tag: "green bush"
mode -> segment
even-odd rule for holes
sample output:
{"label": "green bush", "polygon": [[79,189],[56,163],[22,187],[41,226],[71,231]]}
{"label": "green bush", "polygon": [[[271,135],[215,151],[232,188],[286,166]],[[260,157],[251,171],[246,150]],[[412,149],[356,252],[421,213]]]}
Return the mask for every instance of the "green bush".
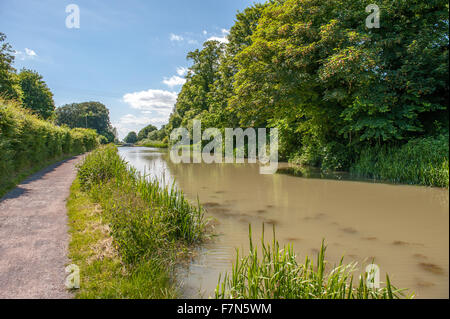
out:
{"label": "green bush", "polygon": [[356,175],[399,183],[415,184],[431,186],[445,187],[449,186],[449,138],[448,134],[443,134],[436,137],[431,137],[414,139],[399,147],[380,146],[370,147],[362,151],[359,160],[351,167],[351,173]]}
{"label": "green bush", "polygon": [[350,165],[352,156],[352,151],[353,150],[338,142],[331,142],[324,144],[317,142],[309,142],[302,147],[301,151],[291,156],[289,161],[294,164],[304,165],[316,167],[320,167],[323,171],[336,170],[342,171],[348,169]]}
{"label": "green bush", "polygon": [[79,154],[91,150],[97,146],[97,135],[95,131],[83,129],[69,129],[56,126],[46,121],[40,119],[25,109],[21,107],[18,102],[5,100],[0,97],[0,191],[8,188],[12,186],[18,174],[22,172],[39,166],[51,160],[62,158],[64,156]]}

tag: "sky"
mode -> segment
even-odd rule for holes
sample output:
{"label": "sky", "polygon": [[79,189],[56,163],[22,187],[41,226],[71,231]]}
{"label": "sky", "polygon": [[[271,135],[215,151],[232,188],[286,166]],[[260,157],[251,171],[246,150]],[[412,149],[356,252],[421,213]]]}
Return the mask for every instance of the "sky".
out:
{"label": "sky", "polygon": [[[112,125],[117,128],[121,139],[131,130],[137,131],[150,123],[158,127],[166,124],[184,80],[186,68],[190,66],[186,58],[188,52],[202,47],[203,42],[210,39],[226,41],[226,35],[233,24],[236,14],[255,2],[250,0],[102,0],[73,0],[69,1],[59,0],[0,0],[0,32],[5,33],[15,52],[15,68],[19,70],[25,67],[39,72],[53,93],[56,106],[87,101],[99,101],[109,108]],[[79,10],[79,29],[74,18],[76,12],[70,4],[75,4]]]}

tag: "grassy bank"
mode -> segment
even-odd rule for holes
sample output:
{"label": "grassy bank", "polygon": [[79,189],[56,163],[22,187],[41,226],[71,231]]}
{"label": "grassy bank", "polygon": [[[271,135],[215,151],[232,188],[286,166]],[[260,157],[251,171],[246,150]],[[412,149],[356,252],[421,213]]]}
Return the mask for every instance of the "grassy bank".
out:
{"label": "grassy bank", "polygon": [[83,129],[69,129],[56,126],[49,122],[40,119],[29,111],[21,107],[19,103],[0,98],[0,196],[13,187],[25,177],[52,163],[73,155],[79,154],[91,150],[98,145],[96,131]]}
{"label": "grassy bank", "polygon": [[147,139],[141,140],[143,141],[138,142],[136,146],[140,146],[158,148],[168,148],[168,144],[164,142],[160,141],[156,141]]}
{"label": "grassy bank", "polygon": [[296,176],[308,176],[308,167],[319,168],[323,176],[332,175],[336,172],[350,172],[349,178],[362,179],[371,179],[393,183],[443,187],[449,187],[449,137],[447,133],[436,136],[413,139],[402,145],[373,145],[359,151],[350,156],[348,150],[340,149],[340,153],[336,151],[332,152],[326,147],[320,148],[291,157],[289,162],[297,165],[282,172]]}
{"label": "grassy bank", "polygon": [[430,186],[445,187],[449,186],[449,135],[441,135],[437,137],[431,137],[412,140],[405,144],[399,147],[374,147],[368,148],[362,151],[359,159],[351,168],[351,173],[355,175],[361,176],[398,183],[413,184]]}
{"label": "grassy bank", "polygon": [[81,279],[81,288],[76,297],[81,298],[174,298],[177,294],[177,287],[174,277],[175,266],[189,257],[191,246],[202,241],[205,235],[205,224],[202,207],[193,207],[175,188],[163,188],[156,182],[149,181],[125,163],[119,156],[115,146],[108,145],[92,152],[79,167],[77,180],[72,187],[72,194],[68,204],[72,238],[70,246],[70,256],[73,262],[80,267]]}
{"label": "grassy bank", "polygon": [[367,287],[367,272],[357,280],[353,277],[357,268],[357,263],[344,264],[343,257],[337,266],[327,271],[328,265],[325,259],[325,247],[323,243],[318,254],[316,265],[308,256],[303,264],[298,264],[292,245],[281,248],[275,238],[275,230],[273,230],[273,243],[267,244],[264,240],[264,228],[260,252],[258,255],[258,247],[252,244],[251,227],[249,232],[250,242],[250,250],[248,255],[240,259],[238,253],[230,275],[226,273],[223,278],[219,278],[219,282],[216,291],[216,298],[251,299],[396,299],[405,297],[402,291],[391,285],[388,275],[386,275],[386,284],[377,289]]}

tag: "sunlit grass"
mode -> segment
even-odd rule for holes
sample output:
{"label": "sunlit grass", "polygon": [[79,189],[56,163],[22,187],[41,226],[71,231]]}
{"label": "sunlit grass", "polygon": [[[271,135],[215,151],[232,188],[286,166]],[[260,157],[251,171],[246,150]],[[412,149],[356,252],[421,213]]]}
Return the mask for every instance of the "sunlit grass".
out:
{"label": "sunlit grass", "polygon": [[330,271],[326,271],[326,265],[325,254],[326,248],[323,242],[315,265],[311,258],[306,257],[304,264],[298,264],[292,245],[281,248],[275,237],[275,227],[273,231],[273,240],[271,244],[264,243],[264,227],[261,242],[261,251],[259,255],[257,246],[253,245],[251,227],[249,228],[250,249],[248,255],[240,258],[238,252],[230,274],[226,273],[219,281],[215,294],[216,298],[251,299],[393,299],[405,297],[402,290],[395,288],[390,282],[387,274],[385,286],[379,289],[369,288],[366,282],[367,274],[355,279],[354,275],[357,268],[357,263],[344,264],[343,257],[339,264]]}
{"label": "sunlit grass", "polygon": [[374,146],[363,150],[358,161],[353,166],[351,170],[351,174],[377,179],[390,181],[395,183],[416,184],[430,186],[449,187],[449,144],[448,135],[442,135],[437,137],[431,137],[412,140],[400,147],[393,147],[389,148],[385,146],[379,147]]}
{"label": "sunlit grass", "polygon": [[[191,205],[175,187],[164,187],[157,182],[150,180],[128,165],[118,154],[116,146],[108,145],[95,150],[89,154],[78,168],[79,193],[100,206],[101,211],[96,218],[101,219],[101,224],[108,226],[108,233],[103,240],[111,239],[111,244],[118,255],[88,264],[89,254],[72,257],[75,262],[80,262],[91,279],[77,296],[81,298],[174,298],[177,294],[175,278],[175,266],[189,256],[191,246],[202,241],[205,234],[205,221],[202,207]],[[86,242],[77,245],[77,237],[73,237],[71,244],[74,251],[91,251],[92,243]],[[85,218],[79,215],[72,217],[73,221]],[[77,231],[82,232],[85,226]]]}

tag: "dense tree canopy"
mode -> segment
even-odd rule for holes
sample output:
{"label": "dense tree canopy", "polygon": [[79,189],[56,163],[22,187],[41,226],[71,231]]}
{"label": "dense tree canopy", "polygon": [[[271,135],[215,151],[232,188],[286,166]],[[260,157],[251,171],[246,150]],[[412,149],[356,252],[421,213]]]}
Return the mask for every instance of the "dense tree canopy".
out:
{"label": "dense tree canopy", "polygon": [[26,69],[22,69],[18,76],[18,81],[20,86],[23,93],[22,102],[25,107],[32,110],[35,114],[39,115],[42,119],[47,119],[54,114],[55,107],[52,93],[44,81],[41,75],[34,71]]}
{"label": "dense tree canopy", "polygon": [[97,133],[106,137],[109,142],[114,141],[114,130],[111,125],[109,115],[109,111],[106,106],[99,102],[86,102],[82,103],[76,103],[65,105],[56,109],[56,120],[58,125],[66,125],[71,128],[79,127],[95,129]]}
{"label": "dense tree canopy", "polygon": [[137,134],[133,131],[131,133],[130,131],[126,137],[125,136],[124,142],[127,143],[133,144],[137,142],[138,140]]}
{"label": "dense tree canopy", "polygon": [[201,119],[203,127],[277,127],[280,131],[280,153],[285,158],[300,157],[303,163],[318,165],[332,158],[331,167],[347,167],[365,145],[400,144],[413,138],[435,134],[442,129],[448,131],[448,105],[449,99],[448,58],[448,3],[442,0],[424,1],[398,1],[384,0],[377,2],[381,12],[380,28],[369,29],[365,23],[368,15],[364,8],[373,1],[334,0],[330,1],[304,0],[287,0],[283,1],[270,1],[263,5],[254,5],[239,13],[228,37],[229,43],[205,42],[203,49],[187,54],[192,63],[166,131],[179,126],[190,127],[192,119]]}
{"label": "dense tree canopy", "polygon": [[150,132],[157,131],[157,128],[151,124],[147,126],[140,130],[137,136],[139,142],[140,141],[144,139],[147,138]]}

